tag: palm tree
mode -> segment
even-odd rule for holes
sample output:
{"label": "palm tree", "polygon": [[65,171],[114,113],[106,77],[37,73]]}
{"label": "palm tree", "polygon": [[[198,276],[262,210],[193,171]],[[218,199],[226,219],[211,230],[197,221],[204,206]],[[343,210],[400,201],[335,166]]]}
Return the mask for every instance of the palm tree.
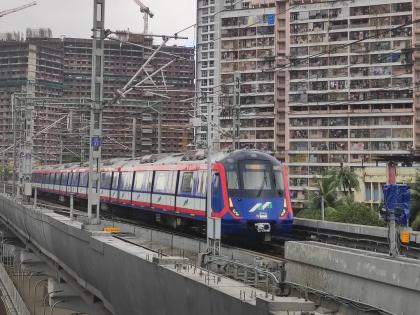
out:
{"label": "palm tree", "polygon": [[341,166],[340,168],[331,170],[330,175],[334,177],[336,181],[337,188],[342,188],[343,192],[345,196],[351,195],[354,190],[360,190],[358,176],[351,168]]}
{"label": "palm tree", "polygon": [[337,191],[337,180],[335,176],[331,174],[329,174],[318,179],[317,185],[318,191],[310,193],[308,201],[308,208],[313,210],[317,210],[321,209],[322,198],[324,202],[325,207],[334,207],[338,204],[339,200],[339,195]]}

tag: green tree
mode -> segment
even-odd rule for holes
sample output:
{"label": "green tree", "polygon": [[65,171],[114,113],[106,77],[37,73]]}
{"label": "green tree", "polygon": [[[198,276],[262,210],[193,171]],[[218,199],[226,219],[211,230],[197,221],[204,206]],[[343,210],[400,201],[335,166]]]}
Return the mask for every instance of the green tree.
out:
{"label": "green tree", "polygon": [[331,174],[326,174],[328,175],[321,177],[323,178],[318,178],[317,183],[317,187],[318,191],[310,192],[307,204],[307,208],[311,210],[320,210],[321,208],[322,199],[324,199],[324,207],[335,207],[339,200],[339,195],[337,191],[337,186],[336,177]]}
{"label": "green tree", "polygon": [[358,190],[357,191],[360,189],[359,184],[358,175],[349,167],[345,167],[341,167],[336,169],[334,169],[330,171],[330,175],[334,177],[336,181],[337,188],[341,188],[342,189],[345,196],[353,195],[352,194],[354,190]]}
{"label": "green tree", "polygon": [[[348,203],[343,203],[334,208],[329,207],[325,209],[325,220],[328,221],[344,223],[364,225],[377,226],[383,226],[384,224],[382,220],[379,217],[378,211],[370,208],[371,207],[367,205],[362,203],[353,202]],[[320,211],[315,211],[308,209],[300,211],[296,216],[302,218],[320,220],[321,216]]]}

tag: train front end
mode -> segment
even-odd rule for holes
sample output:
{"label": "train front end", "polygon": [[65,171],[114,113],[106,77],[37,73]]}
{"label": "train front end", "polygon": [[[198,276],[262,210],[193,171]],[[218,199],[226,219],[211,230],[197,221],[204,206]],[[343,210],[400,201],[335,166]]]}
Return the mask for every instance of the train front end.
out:
{"label": "train front end", "polygon": [[293,223],[293,214],[288,186],[287,172],[285,166],[273,157],[267,154],[256,151],[243,150],[233,152],[221,161],[224,168],[229,212],[222,219],[222,235],[244,237],[245,235],[251,237],[269,241],[273,235],[288,235]]}

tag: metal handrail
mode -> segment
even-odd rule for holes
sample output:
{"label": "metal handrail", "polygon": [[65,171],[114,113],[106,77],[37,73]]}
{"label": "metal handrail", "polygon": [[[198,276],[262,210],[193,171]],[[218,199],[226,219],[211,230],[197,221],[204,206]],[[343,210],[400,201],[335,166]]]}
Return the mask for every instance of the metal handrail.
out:
{"label": "metal handrail", "polygon": [[278,279],[276,275],[274,273],[267,270],[262,269],[256,266],[249,265],[235,261],[225,258],[221,256],[212,256],[208,262],[206,263],[213,263],[218,261],[222,261],[227,263],[244,269],[253,271],[256,276],[259,275],[263,275],[270,279],[272,283],[276,285],[278,287],[283,283],[281,279]]}

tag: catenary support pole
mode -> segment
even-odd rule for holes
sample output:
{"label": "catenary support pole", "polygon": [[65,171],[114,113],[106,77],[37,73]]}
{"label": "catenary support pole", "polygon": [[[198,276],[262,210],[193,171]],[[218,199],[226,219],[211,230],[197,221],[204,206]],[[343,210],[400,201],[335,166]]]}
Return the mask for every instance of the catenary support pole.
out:
{"label": "catenary support pole", "polygon": [[132,135],[132,145],[131,156],[133,160],[136,156],[136,133],[137,135],[136,129],[137,119],[135,118],[133,118]]}
{"label": "catenary support pole", "polygon": [[[104,49],[105,27],[105,0],[93,0],[94,9],[93,14],[92,59],[92,71],[91,94],[92,100],[90,120],[90,140],[89,163],[88,198],[88,219],[90,223],[98,223],[100,215],[100,174],[101,156],[102,134],[103,98],[103,90],[104,76],[103,72],[104,66]],[[96,210],[96,218],[93,217],[93,210]]]}

